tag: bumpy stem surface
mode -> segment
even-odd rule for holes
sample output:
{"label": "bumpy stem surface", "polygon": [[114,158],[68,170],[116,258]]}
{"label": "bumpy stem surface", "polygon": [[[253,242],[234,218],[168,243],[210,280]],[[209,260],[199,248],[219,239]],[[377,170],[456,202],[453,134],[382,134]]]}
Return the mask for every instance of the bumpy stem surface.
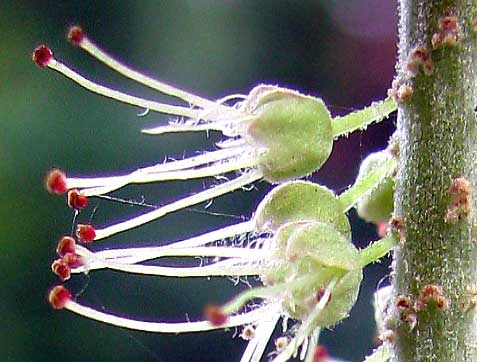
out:
{"label": "bumpy stem surface", "polygon": [[[477,53],[477,0],[400,0],[400,10],[398,76],[395,83],[396,91],[403,85],[396,97],[401,97],[398,114],[398,129],[400,133],[400,144],[395,205],[395,225],[402,238],[395,251],[394,270],[395,303],[393,315],[395,323],[394,361],[405,362],[433,361],[446,362],[477,362],[477,337],[475,285],[477,280],[476,197],[476,156],[477,124],[474,109],[476,105]],[[422,287],[432,285],[442,288],[442,295],[449,306],[440,306],[432,299],[422,298]],[[411,301],[409,308],[397,308],[396,301],[399,296],[409,296]],[[468,182],[470,187],[467,191],[452,186],[456,179]],[[410,99],[408,87],[412,88]]]}

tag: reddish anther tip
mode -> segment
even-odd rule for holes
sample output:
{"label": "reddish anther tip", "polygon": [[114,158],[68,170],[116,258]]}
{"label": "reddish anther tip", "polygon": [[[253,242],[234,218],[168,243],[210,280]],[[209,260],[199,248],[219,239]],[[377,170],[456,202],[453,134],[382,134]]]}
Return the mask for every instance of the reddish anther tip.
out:
{"label": "reddish anther tip", "polygon": [[227,322],[229,316],[223,312],[221,308],[217,306],[213,305],[207,305],[204,311],[204,315],[207,320],[213,325],[216,326],[220,326]]}
{"label": "reddish anther tip", "polygon": [[72,269],[77,268],[84,265],[83,257],[80,255],[73,253],[66,253],[63,257],[64,264],[65,262],[67,266]]}
{"label": "reddish anther tip", "polygon": [[63,259],[57,259],[52,263],[51,268],[52,272],[57,275],[60,279],[61,281],[65,281],[69,279],[70,277],[71,268],[69,267]]}
{"label": "reddish anther tip", "polygon": [[76,247],[76,243],[75,241],[72,237],[68,236],[63,236],[58,243],[56,251],[59,256],[62,257],[69,253],[74,253],[76,252],[75,245]]}
{"label": "reddish anther tip", "polygon": [[325,362],[329,360],[329,356],[326,347],[322,345],[318,345],[315,350],[315,352],[313,358],[313,362]]}
{"label": "reddish anther tip", "polygon": [[[316,295],[316,299],[317,303],[319,303],[323,297],[325,293],[325,289],[324,288],[320,288],[317,292]],[[331,299],[331,294],[330,294],[327,301],[325,305],[328,305],[330,303]]]}
{"label": "reddish anther tip", "polygon": [[77,46],[79,46],[84,39],[85,35],[81,27],[77,26],[73,26],[69,28],[67,37],[69,41],[73,44]]}
{"label": "reddish anther tip", "polygon": [[67,200],[68,206],[76,210],[80,210],[88,205],[88,198],[77,190],[73,188],[73,190],[68,191]]}
{"label": "reddish anther tip", "polygon": [[55,194],[62,194],[66,193],[68,189],[67,187],[66,176],[64,172],[58,169],[53,169],[46,175],[45,185],[48,192]]}
{"label": "reddish anther tip", "polygon": [[63,309],[65,306],[67,302],[71,301],[72,297],[72,295],[70,291],[66,288],[60,285],[53,287],[50,291],[48,296],[48,300],[51,305],[54,309]]}
{"label": "reddish anther tip", "polygon": [[34,49],[32,56],[32,60],[40,67],[46,67],[50,61],[51,60],[53,59],[53,53],[50,48],[45,45],[41,45]]}
{"label": "reddish anther tip", "polygon": [[96,236],[96,234],[95,230],[93,226],[88,224],[78,224],[76,230],[76,235],[79,241],[83,243],[88,243],[94,240]]}
{"label": "reddish anther tip", "polygon": [[388,223],[384,221],[378,221],[376,224],[376,231],[379,237],[383,238],[387,235]]}

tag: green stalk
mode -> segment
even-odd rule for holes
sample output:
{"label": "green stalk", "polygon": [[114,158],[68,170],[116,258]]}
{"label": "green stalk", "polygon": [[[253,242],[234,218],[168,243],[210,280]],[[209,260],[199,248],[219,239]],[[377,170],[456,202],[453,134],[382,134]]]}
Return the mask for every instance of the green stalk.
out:
{"label": "green stalk", "polygon": [[[477,264],[476,215],[474,201],[476,197],[476,156],[477,124],[474,109],[477,103],[476,91],[477,69],[477,42],[475,30],[475,22],[477,18],[477,0],[400,0],[399,51],[397,84],[406,84],[412,87],[413,93],[409,100],[403,100],[398,110],[399,160],[396,182],[395,214],[398,218],[397,226],[403,238],[396,249],[394,256],[394,278],[395,297],[401,295],[410,296],[413,301],[417,300],[422,287],[431,284],[440,287],[449,304],[446,309],[432,308],[416,309],[417,322],[415,326],[406,322],[396,307],[392,316],[396,323],[393,361],[402,362],[434,361],[439,362],[477,362],[477,340],[476,309],[469,306],[468,288],[477,283]],[[446,222],[446,216],[452,201],[450,190],[451,182],[461,176],[471,184],[470,211],[454,222]],[[434,48],[431,41],[439,35],[439,19],[443,20],[446,15],[455,15],[459,26],[455,45],[441,44]],[[417,74],[409,74],[409,59],[416,47],[423,47],[429,51],[431,59],[426,65],[417,68]]]}

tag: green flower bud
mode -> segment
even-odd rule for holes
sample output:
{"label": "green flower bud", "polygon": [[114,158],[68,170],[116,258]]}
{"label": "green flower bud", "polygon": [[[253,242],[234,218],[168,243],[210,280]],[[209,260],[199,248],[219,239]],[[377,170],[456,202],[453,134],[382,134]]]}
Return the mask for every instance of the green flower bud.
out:
{"label": "green flower bud", "polygon": [[325,327],[332,326],[347,316],[349,311],[356,301],[362,277],[362,273],[358,251],[350,241],[330,223],[316,222],[294,222],[282,226],[278,231],[274,239],[272,258],[277,267],[263,275],[262,279],[268,284],[286,283],[294,287],[285,291],[283,305],[291,317],[302,320],[306,318],[313,308],[319,301],[320,295],[332,280],[339,279],[333,290],[329,301],[324,311],[317,317],[316,324]]}
{"label": "green flower bud", "polygon": [[310,174],[321,167],[330,155],[333,143],[332,122],[331,116],[325,104],[319,99],[303,95],[295,91],[269,86],[262,86],[254,89],[253,98],[248,107],[250,112],[258,116],[248,124],[247,129],[248,141],[259,149],[263,149],[263,153],[259,155],[259,166],[266,180],[270,182],[281,182],[302,177]]}
{"label": "green flower bud", "polygon": [[258,206],[255,217],[257,229],[264,231],[273,231],[285,224],[297,221],[317,221],[333,224],[336,229],[349,239],[350,235],[350,225],[347,217],[342,211],[341,204],[335,195],[330,189],[315,183],[303,181],[294,181],[283,184],[277,187],[270,192]]}
{"label": "green flower bud", "polygon": [[[359,216],[368,222],[375,222],[388,220],[390,217],[394,207],[394,177],[388,176],[383,179],[383,181],[357,202],[357,211]],[[364,178],[370,173],[390,158],[393,157],[388,150],[384,150],[368,155],[362,162],[357,179],[357,181]]]}

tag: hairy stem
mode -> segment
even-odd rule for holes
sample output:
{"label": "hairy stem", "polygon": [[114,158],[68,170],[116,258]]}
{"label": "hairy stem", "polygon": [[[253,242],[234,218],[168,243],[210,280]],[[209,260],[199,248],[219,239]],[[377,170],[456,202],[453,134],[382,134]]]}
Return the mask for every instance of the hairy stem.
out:
{"label": "hairy stem", "polygon": [[[395,298],[402,295],[411,297],[411,305],[406,311],[394,309],[393,317],[396,321],[394,352],[393,361],[406,362],[425,361],[468,362],[477,361],[477,339],[476,310],[469,292],[477,279],[477,244],[475,227],[476,217],[474,201],[476,196],[475,145],[477,134],[474,108],[476,104],[476,83],[477,41],[475,27],[477,16],[477,0],[400,0],[400,13],[398,74],[395,84],[410,86],[413,91],[409,99],[402,99],[398,113],[398,127],[400,142],[398,173],[396,178],[395,225],[402,238],[394,253],[394,277]],[[442,288],[442,294],[448,303],[448,308],[434,308],[427,304],[417,304],[422,287],[430,284]],[[470,191],[456,194],[450,186],[458,179],[470,183]],[[414,326],[405,316],[413,312],[417,322]]]}

